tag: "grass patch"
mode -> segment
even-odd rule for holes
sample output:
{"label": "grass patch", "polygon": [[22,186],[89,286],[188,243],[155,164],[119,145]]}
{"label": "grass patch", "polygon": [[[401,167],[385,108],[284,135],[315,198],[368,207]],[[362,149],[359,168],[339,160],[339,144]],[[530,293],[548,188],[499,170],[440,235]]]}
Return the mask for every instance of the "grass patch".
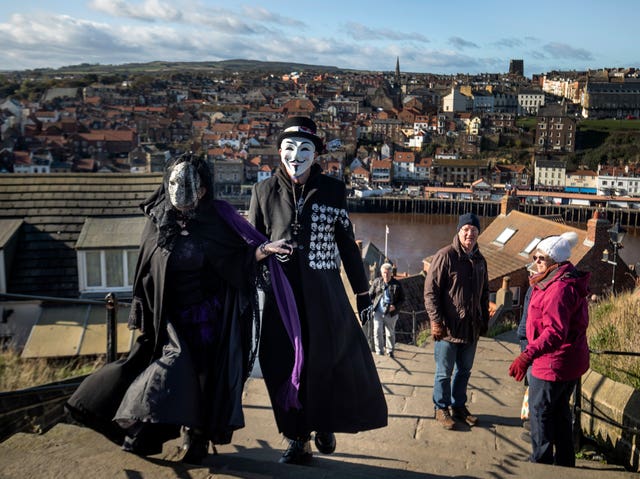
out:
{"label": "grass patch", "polygon": [[518,323],[515,319],[509,318],[505,318],[505,320],[497,322],[490,328],[486,334],[487,337],[492,338],[504,333],[510,331],[517,329]]}
{"label": "grass patch", "polygon": [[[590,306],[590,322],[587,334],[590,349],[597,351],[619,351],[640,353],[640,330],[639,325],[640,295],[631,293],[625,293],[612,296]],[[592,369],[605,376],[615,381],[626,384],[640,391],[640,357],[592,353],[590,357]]]}
{"label": "grass patch", "polygon": [[45,384],[88,374],[103,365],[105,361],[105,356],[95,358],[51,359],[40,358],[30,359],[21,358],[19,354],[11,349],[0,352],[0,391],[12,391]]}
{"label": "grass patch", "polygon": [[431,339],[431,331],[429,327],[428,328],[426,324],[423,324],[421,328],[418,332],[416,336],[416,345],[420,347],[424,347]]}
{"label": "grass patch", "polygon": [[533,130],[535,130],[537,125],[537,118],[535,117],[521,117],[516,120],[516,126],[523,129],[528,131]]}
{"label": "grass patch", "polygon": [[595,131],[603,131],[608,132],[617,131],[640,130],[640,120],[613,120],[615,119],[590,120],[586,119],[578,122],[578,131],[584,131],[588,130]]}

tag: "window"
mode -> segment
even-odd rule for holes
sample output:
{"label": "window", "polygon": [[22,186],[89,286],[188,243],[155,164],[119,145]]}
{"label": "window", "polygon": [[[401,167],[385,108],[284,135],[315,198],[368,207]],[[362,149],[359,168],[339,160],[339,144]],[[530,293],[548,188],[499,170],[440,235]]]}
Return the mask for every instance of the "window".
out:
{"label": "window", "polygon": [[520,254],[528,257],[534,250],[537,245],[541,240],[541,238],[539,237],[535,237],[523,250]]}
{"label": "window", "polygon": [[138,250],[124,250],[113,249],[109,250],[90,250],[78,252],[79,264],[79,276],[80,290],[89,292],[112,291],[131,291],[138,254]]}
{"label": "window", "polygon": [[503,230],[503,232],[496,238],[495,242],[500,244],[502,245],[506,244],[509,239],[515,234],[517,230],[509,227],[508,227]]}

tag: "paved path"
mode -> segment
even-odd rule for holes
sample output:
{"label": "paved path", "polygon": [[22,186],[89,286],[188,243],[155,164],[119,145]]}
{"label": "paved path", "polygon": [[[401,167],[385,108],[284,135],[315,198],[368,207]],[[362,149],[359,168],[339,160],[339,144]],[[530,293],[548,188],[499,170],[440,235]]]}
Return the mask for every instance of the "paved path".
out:
{"label": "paved path", "polygon": [[276,463],[287,442],[277,433],[263,380],[255,377],[247,382],[244,401],[247,427],[235,434],[232,444],[218,447],[218,455],[210,455],[202,466],[191,466],[171,461],[178,442],[168,443],[161,455],[142,458],[123,452],[116,446],[91,430],[62,423],[43,435],[17,434],[0,445],[0,478],[116,478],[139,479],[175,478],[187,479],[214,478],[308,478],[312,479],[387,478],[415,479],[448,477],[506,479],[512,477],[586,479],[638,478],[637,474],[625,472],[620,468],[586,461],[578,461],[578,468],[572,469],[532,464],[525,461],[531,446],[521,439],[519,412],[523,386],[507,376],[507,369],[518,348],[512,333],[496,339],[481,338],[469,390],[469,409],[480,418],[480,424],[473,428],[460,425],[455,431],[445,431],[434,421],[431,398],[434,368],[432,343],[424,348],[400,345],[395,358],[374,356],[389,405],[389,424],[386,428],[353,435],[337,434],[337,452],[329,456],[315,454],[312,466],[289,466]]}

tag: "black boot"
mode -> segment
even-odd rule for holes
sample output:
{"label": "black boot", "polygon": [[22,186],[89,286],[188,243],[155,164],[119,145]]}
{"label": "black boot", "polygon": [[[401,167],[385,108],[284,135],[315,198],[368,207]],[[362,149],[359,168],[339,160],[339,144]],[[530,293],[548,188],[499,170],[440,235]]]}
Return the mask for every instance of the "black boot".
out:
{"label": "black boot", "polygon": [[129,427],[122,444],[122,450],[141,456],[155,455],[161,453],[163,448],[163,443],[165,439],[163,435],[164,430],[162,425],[158,425],[138,422]]}
{"label": "black boot", "polygon": [[182,456],[180,460],[182,462],[190,464],[201,464],[202,460],[208,455],[208,445],[209,441],[205,438],[201,432],[190,428],[184,428],[183,433]]}
{"label": "black boot", "polygon": [[318,451],[324,454],[331,454],[335,451],[336,447],[336,441],[335,434],[330,432],[316,432],[314,441]]}
{"label": "black boot", "polygon": [[312,458],[312,453],[309,438],[301,440],[290,440],[288,447],[279,460],[280,463],[301,465],[309,463]]}
{"label": "black boot", "polygon": [[141,456],[145,456],[154,455],[158,454],[162,452],[162,444],[151,442],[143,442],[138,438],[129,436],[125,436],[122,446],[122,450],[131,453]]}

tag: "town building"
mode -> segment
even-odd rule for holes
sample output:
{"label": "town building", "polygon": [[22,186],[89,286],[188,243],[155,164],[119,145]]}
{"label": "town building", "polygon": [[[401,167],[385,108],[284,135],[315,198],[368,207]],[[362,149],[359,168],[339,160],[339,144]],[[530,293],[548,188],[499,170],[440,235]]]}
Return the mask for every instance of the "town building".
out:
{"label": "town building", "polygon": [[566,184],[566,162],[562,160],[546,158],[547,157],[535,155],[534,160],[534,178],[535,182],[534,187],[536,189],[563,190]]}
{"label": "town building", "polygon": [[473,110],[473,99],[461,92],[459,88],[452,86],[449,94],[443,97],[442,102],[442,110],[445,114],[448,113],[465,112]]}
{"label": "town building", "polygon": [[584,95],[582,101],[582,117],[587,118],[599,119],[604,118],[616,118],[620,119],[631,118],[640,118],[640,79],[622,76],[610,76],[603,71],[602,74],[589,76],[585,86]]}
{"label": "town building", "polygon": [[393,163],[391,159],[387,158],[385,159],[371,160],[371,174],[370,179],[372,186],[379,187],[389,187],[393,178]]}
{"label": "town building", "polygon": [[518,105],[517,112],[519,116],[526,116],[528,115],[533,116],[537,115],[541,106],[545,105],[545,96],[544,92],[536,90],[523,90],[518,93],[517,98]]}
{"label": "town building", "polygon": [[616,167],[599,165],[598,169],[597,184],[596,188],[599,195],[603,195],[612,196],[610,195],[625,196],[640,197],[640,166],[631,166],[627,165],[622,167]]}
{"label": "town building", "polygon": [[576,120],[567,115],[567,106],[564,104],[550,104],[540,108],[537,115],[537,120],[535,140],[535,145],[536,151],[546,153],[552,152],[557,153],[570,153],[575,151],[576,137]]}

